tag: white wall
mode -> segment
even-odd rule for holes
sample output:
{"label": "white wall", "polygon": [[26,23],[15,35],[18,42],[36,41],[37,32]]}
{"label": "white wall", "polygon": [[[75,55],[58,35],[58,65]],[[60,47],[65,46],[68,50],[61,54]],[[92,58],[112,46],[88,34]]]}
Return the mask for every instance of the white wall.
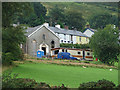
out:
{"label": "white wall", "polygon": [[[64,35],[65,34],[60,34],[56,33],[56,35],[60,38],[60,43],[64,43],[68,43],[68,40],[70,44],[71,42],[71,35],[66,34]],[[73,44],[76,44],[76,36],[72,36]],[[64,41],[62,42],[61,41],[62,39]],[[67,42],[65,42],[65,41],[66,41]]]}
{"label": "white wall", "polygon": [[82,34],[88,35],[86,36],[90,37],[95,33],[93,32],[88,29]]}
{"label": "white wall", "polygon": [[73,36],[73,44],[76,44],[76,36]]}

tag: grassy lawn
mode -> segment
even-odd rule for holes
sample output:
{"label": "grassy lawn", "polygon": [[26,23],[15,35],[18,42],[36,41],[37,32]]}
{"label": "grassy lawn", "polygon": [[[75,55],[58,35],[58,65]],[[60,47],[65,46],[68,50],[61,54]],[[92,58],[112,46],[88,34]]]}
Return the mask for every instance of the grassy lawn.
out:
{"label": "grassy lawn", "polygon": [[84,68],[77,66],[67,66],[51,64],[37,63],[28,63],[24,64],[21,64],[17,67],[13,67],[12,69],[13,73],[18,73],[19,75],[19,77],[24,78],[29,78],[34,79],[38,82],[46,82],[48,84],[53,85],[57,85],[57,86],[62,84],[62,83],[69,87],[74,87],[78,88],[80,83],[92,81],[98,81],[96,80],[106,79],[112,81],[116,84],[118,84],[118,73],[117,69],[113,69],[111,72],[109,69],[95,68],[90,67],[88,68]]}

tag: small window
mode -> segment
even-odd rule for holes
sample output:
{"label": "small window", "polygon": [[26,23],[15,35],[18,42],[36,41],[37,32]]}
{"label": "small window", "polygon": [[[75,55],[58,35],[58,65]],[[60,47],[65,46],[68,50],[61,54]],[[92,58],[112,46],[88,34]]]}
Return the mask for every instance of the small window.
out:
{"label": "small window", "polygon": [[81,54],[81,52],[78,52],[78,54]]}
{"label": "small window", "polygon": [[87,36],[86,38],[86,42],[88,40]]}
{"label": "small window", "polygon": [[67,48],[66,51],[67,53]]}
{"label": "small window", "polygon": [[67,42],[65,41],[64,41],[65,43]]}
{"label": "small window", "polygon": [[63,42],[63,40],[60,41]]}
{"label": "small window", "polygon": [[66,34],[64,34],[64,38],[66,41]]}
{"label": "small window", "polygon": [[59,50],[57,50],[56,49],[55,54],[58,54]]}
{"label": "small window", "polygon": [[70,41],[67,42],[70,43]]}
{"label": "small window", "polygon": [[87,53],[88,57],[90,54],[91,53]]}
{"label": "small window", "polygon": [[81,41],[81,36],[79,39],[80,43]]}
{"label": "small window", "polygon": [[43,40],[45,40],[45,34],[43,34]]}
{"label": "small window", "polygon": [[64,52],[64,49],[62,49],[62,52]]}

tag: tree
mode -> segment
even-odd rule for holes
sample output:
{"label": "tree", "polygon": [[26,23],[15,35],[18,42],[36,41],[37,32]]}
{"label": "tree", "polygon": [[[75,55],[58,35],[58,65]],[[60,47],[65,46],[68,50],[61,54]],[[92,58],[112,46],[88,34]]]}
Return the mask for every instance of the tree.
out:
{"label": "tree", "polygon": [[[16,17],[13,17],[17,15],[21,15],[23,14],[23,10],[27,10],[25,11],[28,12],[32,10],[30,6],[30,3],[19,3],[11,2],[13,3],[7,2],[3,3],[2,4],[2,57],[3,63],[7,63],[7,61],[9,65],[10,64],[12,60],[18,60],[23,59],[23,56],[22,51],[20,47],[20,44],[24,43],[26,38],[23,31],[24,31],[23,28],[19,27],[21,26],[15,27],[12,26],[14,18]],[[26,15],[27,17],[27,14]]]}
{"label": "tree", "polygon": [[89,20],[91,27],[92,28],[99,29],[97,28],[103,29],[106,25],[110,24],[114,24],[114,25],[118,26],[118,21],[117,17],[107,13],[103,13],[105,14],[98,14],[94,16]]}
{"label": "tree", "polygon": [[[28,25],[33,27],[36,26],[43,24],[45,22],[46,14],[47,10],[46,9],[42,4],[38,2],[33,2],[35,3],[31,3],[31,8],[33,8],[33,12],[29,12],[31,13],[29,16],[25,17],[26,16],[22,17],[24,16],[21,17],[21,16],[17,18],[17,20],[16,21],[21,23],[22,24],[28,24]],[[26,11],[22,12],[25,14],[26,14]]]}
{"label": "tree", "polygon": [[3,2],[2,5],[2,26],[4,27],[8,27],[13,23],[14,17],[15,16],[23,16],[23,11],[26,11],[26,16],[29,15],[28,12],[33,10],[32,9],[30,6],[32,5],[29,3],[22,3],[18,2],[20,3],[16,2]]}
{"label": "tree", "polygon": [[65,18],[65,22],[70,28],[71,29],[75,28],[74,29],[76,28],[77,30],[82,31],[86,23],[85,19],[82,17],[82,13],[79,13],[77,12],[72,11],[67,13]]}
{"label": "tree", "polygon": [[97,56],[98,60],[99,58],[101,62],[109,64],[115,64],[113,63],[118,61],[117,55],[118,57],[120,50],[120,46],[118,42],[118,28],[114,28],[114,25],[107,25],[103,30],[99,30],[96,32],[95,33],[91,38],[90,41],[90,46],[93,51],[94,51],[95,55],[96,58]]}
{"label": "tree", "polygon": [[[4,28],[2,30],[2,37],[3,43],[2,41],[2,46],[3,50],[2,48],[3,55],[2,53],[3,62],[5,63],[8,62],[12,59],[13,60],[22,60],[23,58],[23,54],[21,53],[23,53],[20,47],[20,44],[23,44],[26,40],[26,38],[24,34],[23,27],[22,29],[19,25],[18,27],[14,27]],[[9,57],[9,59],[5,59],[8,58]]]}
{"label": "tree", "polygon": [[52,26],[58,23],[63,23],[64,21],[64,10],[60,8],[56,5],[55,8],[51,9],[49,13],[49,17],[48,15],[47,20],[51,25]]}
{"label": "tree", "polygon": [[46,9],[41,3],[37,2],[33,2],[32,4],[33,4],[34,11],[37,16],[37,17],[41,18],[41,17],[45,18],[46,16],[47,9],[46,11]]}

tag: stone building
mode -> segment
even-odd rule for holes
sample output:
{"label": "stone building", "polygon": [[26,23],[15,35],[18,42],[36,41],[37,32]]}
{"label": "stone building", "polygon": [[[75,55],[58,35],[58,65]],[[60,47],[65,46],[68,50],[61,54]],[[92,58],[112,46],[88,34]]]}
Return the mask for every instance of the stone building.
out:
{"label": "stone building", "polygon": [[47,27],[45,26],[47,25],[41,25],[36,27],[30,28],[29,27],[26,31],[26,35],[25,33],[27,39],[26,44],[24,46],[24,52],[32,56],[36,56],[37,55],[37,51],[39,50],[43,50],[44,51],[44,55],[49,55],[50,57],[51,53],[51,48],[58,48],[60,45],[59,40],[60,40],[58,36],[56,36],[56,34],[51,30]]}

